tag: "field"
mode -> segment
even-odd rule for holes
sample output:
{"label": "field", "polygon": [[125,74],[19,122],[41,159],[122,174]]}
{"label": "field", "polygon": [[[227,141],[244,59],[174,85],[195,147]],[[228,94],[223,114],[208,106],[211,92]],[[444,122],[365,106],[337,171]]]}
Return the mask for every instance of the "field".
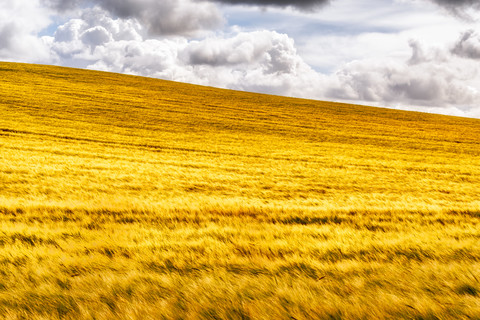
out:
{"label": "field", "polygon": [[480,120],[238,92],[124,75],[38,65],[0,63],[0,319],[473,319],[480,319]]}

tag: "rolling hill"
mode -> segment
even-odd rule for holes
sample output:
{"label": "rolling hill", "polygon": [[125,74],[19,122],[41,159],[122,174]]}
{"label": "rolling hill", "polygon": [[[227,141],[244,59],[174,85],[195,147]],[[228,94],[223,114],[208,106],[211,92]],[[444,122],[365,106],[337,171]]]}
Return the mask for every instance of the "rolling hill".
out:
{"label": "rolling hill", "polygon": [[368,319],[374,318],[445,319],[480,318],[480,120],[233,91],[119,74],[40,65],[0,63],[0,265],[0,314],[7,319]]}

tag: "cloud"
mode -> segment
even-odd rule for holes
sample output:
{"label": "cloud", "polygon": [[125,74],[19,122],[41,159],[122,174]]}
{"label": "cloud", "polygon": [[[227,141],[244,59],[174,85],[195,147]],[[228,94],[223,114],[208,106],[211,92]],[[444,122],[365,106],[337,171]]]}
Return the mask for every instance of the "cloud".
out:
{"label": "cloud", "polygon": [[435,3],[441,6],[443,6],[447,8],[465,8],[467,7],[480,8],[480,1],[478,0],[431,0]]}
{"label": "cloud", "polygon": [[10,48],[14,39],[14,37],[17,32],[17,27],[15,23],[10,21],[11,22],[5,23],[1,26],[0,27],[0,48],[4,49],[6,48]]}
{"label": "cloud", "polygon": [[480,0],[429,0],[445,9],[450,13],[456,16],[466,20],[473,20],[473,19],[470,13],[473,11],[477,11],[480,10]]}
{"label": "cloud", "polygon": [[433,107],[437,110],[449,110],[453,107],[458,108],[463,113],[476,111],[471,108],[480,102],[480,93],[474,84],[478,73],[478,67],[472,61],[460,60],[450,54],[448,50],[441,51],[437,49],[425,50],[418,41],[410,41],[410,46],[412,50],[412,55],[410,59],[404,62],[389,60],[382,61],[365,59],[348,63],[337,72],[332,80],[333,86],[329,88],[327,95],[332,99],[343,99],[357,101],[364,101],[385,106],[415,107],[420,111],[427,107]]}
{"label": "cloud", "polygon": [[72,19],[57,28],[51,40],[50,48],[54,61],[58,64],[65,64],[76,67],[86,67],[92,58],[91,56],[97,47],[104,46],[112,42],[129,41],[133,40],[138,41],[142,41],[143,27],[134,19],[113,19],[108,12],[98,7],[83,9],[80,15],[80,18]]}
{"label": "cloud", "polygon": [[63,12],[77,8],[82,2],[82,0],[43,0],[43,3],[50,7],[55,9],[61,12]]}
{"label": "cloud", "polygon": [[175,35],[182,35],[193,36],[206,31],[216,29],[221,26],[224,22],[223,16],[215,4],[206,1],[186,0],[120,0],[43,0],[48,6],[62,12],[75,9],[77,11],[85,7],[94,5],[98,6],[107,11],[114,16],[124,19],[136,19],[152,35],[160,35],[164,36]]}
{"label": "cloud", "polygon": [[236,32],[232,34],[212,36],[199,40],[189,40],[183,37],[154,39],[142,36],[142,26],[134,23],[135,19],[112,18],[110,13],[100,8],[85,9],[80,19],[72,19],[59,27],[52,38],[51,49],[53,60],[58,64],[161,78],[172,80],[242,90],[305,97],[320,97],[323,76],[311,69],[297,53],[293,39],[284,34],[271,31]]}
{"label": "cloud", "polygon": [[456,43],[452,50],[452,53],[461,57],[472,59],[480,59],[480,36],[473,30],[467,30],[461,35],[459,40]]}
{"label": "cloud", "polygon": [[96,0],[100,6],[109,11],[122,18],[137,18],[152,34],[165,35],[190,35],[200,31],[215,29],[223,23],[223,18],[217,7],[210,3],[187,0],[164,0],[160,1],[154,0],[145,0],[141,1],[135,0],[126,0],[122,1],[112,0]]}
{"label": "cloud", "polygon": [[0,59],[6,60],[40,62],[46,62],[48,59],[48,48],[43,39],[37,37],[36,32],[45,28],[50,24],[50,20],[48,16],[48,11],[40,5],[38,1],[34,0],[2,0],[0,7]]}
{"label": "cloud", "polygon": [[328,0],[304,0],[300,1],[282,0],[259,0],[261,1],[255,0],[210,0],[212,1],[220,3],[239,5],[244,5],[267,6],[288,7],[292,7],[303,10],[310,10],[318,8],[331,2]]}
{"label": "cloud", "polygon": [[426,48],[419,40],[409,39],[408,43],[411,50],[411,56],[407,63],[410,66],[418,65],[420,64],[427,63],[448,64],[450,59],[450,52],[447,50],[439,48]]}
{"label": "cloud", "polygon": [[193,66],[193,72],[201,79],[208,79],[210,85],[219,85],[234,89],[303,97],[313,97],[320,98],[323,85],[324,76],[316,72],[304,62],[297,52],[293,39],[284,34],[271,31],[257,31],[253,32],[241,32],[230,38],[223,38],[217,37],[189,43],[181,54],[186,64]]}
{"label": "cloud", "polygon": [[82,42],[88,45],[93,46],[98,46],[108,42],[112,41],[113,38],[111,33],[108,30],[101,26],[96,26],[86,30],[82,33],[81,38]]}
{"label": "cloud", "polygon": [[[263,61],[272,72],[287,72],[291,69],[293,59],[289,58],[297,53],[294,45],[293,40],[284,35],[272,32],[258,31],[259,32],[241,33],[231,38],[209,38],[202,41],[192,42],[188,49],[188,59],[192,65],[227,66],[246,65]],[[285,61],[282,62],[282,55]]]}

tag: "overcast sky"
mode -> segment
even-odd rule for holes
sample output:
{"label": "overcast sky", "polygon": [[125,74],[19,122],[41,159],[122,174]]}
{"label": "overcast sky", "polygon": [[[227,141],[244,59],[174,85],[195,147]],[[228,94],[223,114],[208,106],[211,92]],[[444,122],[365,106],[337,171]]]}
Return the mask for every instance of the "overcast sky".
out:
{"label": "overcast sky", "polygon": [[0,0],[0,60],[61,65],[125,73],[227,88],[315,99],[340,101],[480,118],[480,0],[308,0],[304,1],[272,0],[255,1],[251,0]]}

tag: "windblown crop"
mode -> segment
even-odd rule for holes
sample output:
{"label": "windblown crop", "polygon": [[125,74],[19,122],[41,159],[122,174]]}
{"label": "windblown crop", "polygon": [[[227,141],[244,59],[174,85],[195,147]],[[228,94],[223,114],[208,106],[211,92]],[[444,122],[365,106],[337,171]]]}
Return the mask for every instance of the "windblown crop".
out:
{"label": "windblown crop", "polygon": [[435,319],[480,318],[480,120],[238,92],[131,76],[47,66],[0,63],[0,316],[6,319]]}

